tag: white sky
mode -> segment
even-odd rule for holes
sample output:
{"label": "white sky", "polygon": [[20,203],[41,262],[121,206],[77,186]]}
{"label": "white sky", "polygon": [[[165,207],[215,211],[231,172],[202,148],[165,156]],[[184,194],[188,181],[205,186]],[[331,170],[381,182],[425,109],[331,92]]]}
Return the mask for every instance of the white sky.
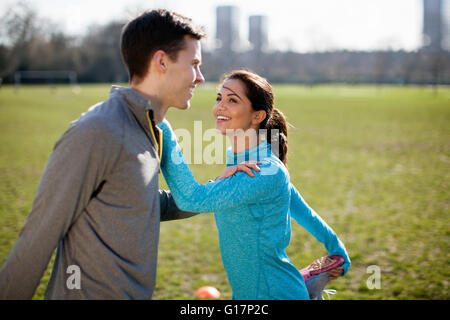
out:
{"label": "white sky", "polygon": [[[70,1],[52,0],[27,0],[38,12],[39,16],[50,19],[61,27],[64,32],[71,34],[85,33],[90,24],[103,24],[113,19],[127,19],[140,10],[154,8],[166,8],[183,14],[191,18],[198,24],[205,26],[211,42],[215,36],[215,7],[219,5],[239,5],[241,20],[241,38],[246,40],[248,32],[248,16],[254,14],[268,15],[269,42],[272,49],[284,50],[289,49],[303,52],[308,51],[334,49],[367,50],[387,48],[413,50],[420,46],[422,37],[422,0],[257,0],[134,0],[74,0]],[[7,6],[16,3],[18,0],[0,0],[0,16],[4,12]]]}

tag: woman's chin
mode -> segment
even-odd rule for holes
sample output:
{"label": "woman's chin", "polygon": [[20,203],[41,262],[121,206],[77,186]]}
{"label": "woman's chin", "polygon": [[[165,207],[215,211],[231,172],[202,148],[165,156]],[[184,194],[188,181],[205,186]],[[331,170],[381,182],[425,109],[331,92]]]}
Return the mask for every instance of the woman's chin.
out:
{"label": "woman's chin", "polygon": [[216,130],[222,134],[223,135],[230,137],[235,136],[243,130],[239,129],[233,129],[228,126],[230,125],[226,125],[222,122],[218,122],[220,123],[216,123]]}
{"label": "woman's chin", "polygon": [[226,135],[226,130],[217,125],[216,126],[216,131],[223,135]]}

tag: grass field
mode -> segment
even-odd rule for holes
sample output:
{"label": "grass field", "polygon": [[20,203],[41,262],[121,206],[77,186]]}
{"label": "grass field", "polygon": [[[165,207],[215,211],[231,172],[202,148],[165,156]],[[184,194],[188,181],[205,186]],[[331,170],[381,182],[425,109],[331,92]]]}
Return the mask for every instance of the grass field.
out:
{"label": "grass field", "polygon": [[[449,259],[450,229],[450,88],[442,88],[436,93],[425,87],[324,86],[310,87],[284,85],[275,87],[277,106],[283,111],[294,128],[290,128],[288,163],[291,179],[306,200],[334,229],[346,245],[352,260],[352,266],[347,275],[331,283],[330,287],[339,290],[334,299],[449,299],[450,263]],[[17,92],[9,86],[0,87],[0,266],[4,262],[15,242],[28,213],[39,181],[54,143],[72,121],[93,104],[107,98],[110,85],[82,85],[80,93],[74,94],[69,87],[24,86]],[[203,285],[215,285],[222,293],[222,299],[231,299],[231,293],[221,261],[213,214],[203,214],[190,219],[161,224],[157,282],[154,299],[193,299],[195,290]],[[203,130],[215,126],[210,112],[215,100],[215,88],[210,84],[197,89],[190,111],[169,110],[168,117],[174,128],[193,128],[193,120],[203,120]],[[294,264],[300,268],[326,253],[323,246],[293,221],[291,243],[287,251]],[[197,180],[203,182],[215,177],[222,171],[222,165],[191,165]],[[371,289],[365,284],[371,274],[366,271],[373,264],[381,269],[381,289]],[[42,299],[51,270],[50,264],[35,295],[34,299]],[[161,187],[167,186],[161,176]]]}

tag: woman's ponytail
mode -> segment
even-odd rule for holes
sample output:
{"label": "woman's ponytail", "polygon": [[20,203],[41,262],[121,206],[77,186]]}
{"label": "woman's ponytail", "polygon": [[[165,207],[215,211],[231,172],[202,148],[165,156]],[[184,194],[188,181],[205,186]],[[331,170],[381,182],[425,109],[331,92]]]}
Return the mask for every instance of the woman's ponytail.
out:
{"label": "woman's ponytail", "polygon": [[288,139],[287,141],[288,134],[287,121],[283,113],[277,108],[273,108],[273,109],[270,115],[268,115],[268,119],[266,123],[264,120],[265,127],[260,129],[267,129],[267,141],[271,144],[272,152],[283,162],[286,167],[287,161]]}

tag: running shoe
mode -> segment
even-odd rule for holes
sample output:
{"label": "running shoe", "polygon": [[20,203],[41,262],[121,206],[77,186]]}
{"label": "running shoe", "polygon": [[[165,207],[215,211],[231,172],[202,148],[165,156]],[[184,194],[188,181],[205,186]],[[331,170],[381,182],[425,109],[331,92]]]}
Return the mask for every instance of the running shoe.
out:
{"label": "running shoe", "polygon": [[318,259],[314,261],[307,267],[300,270],[305,282],[310,278],[321,274],[330,270],[338,267],[344,265],[344,260],[341,256],[333,255],[328,255]]}
{"label": "running shoe", "polygon": [[344,263],[344,259],[342,257],[334,255],[329,255],[323,257],[316,260],[307,267],[301,270],[300,271],[304,278],[307,289],[311,300],[324,300],[323,293],[327,293],[328,299],[330,299],[329,294],[336,294],[336,290],[326,290],[325,288],[329,281],[329,271],[340,266]]}

